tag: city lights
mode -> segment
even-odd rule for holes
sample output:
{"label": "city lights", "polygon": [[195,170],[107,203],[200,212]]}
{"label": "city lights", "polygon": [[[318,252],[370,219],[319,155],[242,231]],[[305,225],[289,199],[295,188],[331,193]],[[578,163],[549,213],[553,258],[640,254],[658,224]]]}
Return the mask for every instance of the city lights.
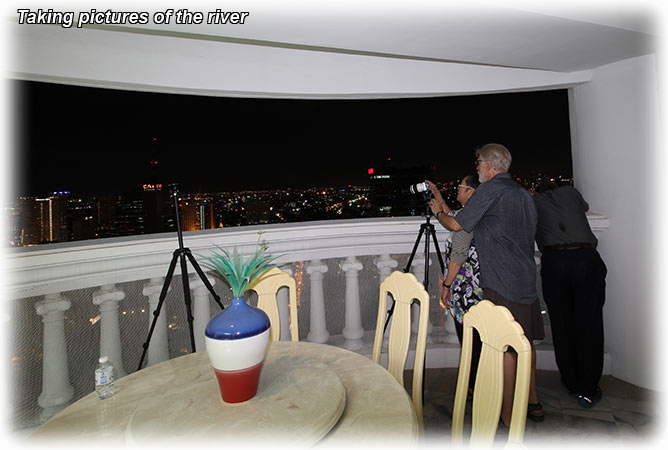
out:
{"label": "city lights", "polygon": [[[378,169],[369,169],[369,186],[337,186],[300,189],[280,189],[251,191],[180,194],[179,201],[182,230],[187,231],[264,224],[409,215],[420,215],[425,212],[420,196],[404,197],[399,192],[405,180]],[[145,183],[141,187],[144,197],[127,195],[81,196],[69,191],[55,191],[48,197],[21,197],[5,206],[5,216],[9,225],[9,245],[17,247],[50,243],[142,234],[176,230],[167,187],[160,183]],[[516,181],[533,193],[540,182],[548,178],[559,183],[573,183],[569,176],[549,175],[538,172],[524,177],[515,177]],[[452,207],[456,207],[456,189],[458,179],[436,184]],[[400,210],[396,206],[416,201],[416,207]],[[164,227],[157,231],[148,228],[151,220]],[[379,197],[378,188],[390,188]],[[153,211],[146,206],[151,204]]]}

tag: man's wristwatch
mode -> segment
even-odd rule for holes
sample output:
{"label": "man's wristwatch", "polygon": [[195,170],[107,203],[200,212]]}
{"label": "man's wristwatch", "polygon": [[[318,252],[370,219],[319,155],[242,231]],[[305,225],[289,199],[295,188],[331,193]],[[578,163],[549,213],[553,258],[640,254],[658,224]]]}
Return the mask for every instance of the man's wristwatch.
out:
{"label": "man's wristwatch", "polygon": [[437,220],[438,218],[441,214],[444,214],[444,211],[439,211],[436,215]]}

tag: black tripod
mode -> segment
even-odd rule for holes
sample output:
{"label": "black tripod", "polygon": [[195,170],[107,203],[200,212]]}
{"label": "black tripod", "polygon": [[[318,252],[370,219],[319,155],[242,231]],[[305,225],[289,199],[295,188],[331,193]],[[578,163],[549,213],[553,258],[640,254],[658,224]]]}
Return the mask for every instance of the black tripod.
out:
{"label": "black tripod", "polygon": [[[437,239],[434,226],[430,221],[431,217],[431,211],[429,206],[429,202],[432,193],[424,194],[426,209],[424,216],[426,221],[420,226],[420,230],[404,271],[404,273],[408,273],[423,235],[425,236],[424,250],[425,266],[425,271],[423,284],[427,292],[429,285],[429,253],[430,239],[433,239],[434,244],[441,268],[441,273],[444,273],[444,263]],[[385,332],[395,307],[395,302],[393,302],[387,313],[384,329]]]}
{"label": "black tripod", "polygon": [[[444,263],[437,239],[434,226],[430,223],[431,215],[431,211],[429,205],[429,201],[431,198],[431,193],[429,192],[424,194],[426,208],[424,216],[426,221],[420,226],[420,230],[404,271],[404,273],[408,273],[423,235],[425,236],[424,254],[425,262],[425,271],[423,284],[427,293],[429,285],[429,251],[430,237],[433,241],[440,264],[441,273],[444,273]],[[384,335],[386,331],[389,321],[392,316],[396,302],[393,301],[392,305],[388,310],[384,328]],[[425,385],[424,380],[425,372],[423,372],[422,397],[424,403],[424,397]],[[426,367],[426,359],[423,366]]]}
{"label": "black tripod", "polygon": [[177,192],[175,189],[172,193],[176,218],[177,231],[179,246],[174,252],[160,295],[158,305],[153,313],[154,317],[146,341],[143,345],[143,352],[137,370],[141,370],[144,359],[162,307],[167,294],[176,265],[177,261],[180,261],[181,273],[184,297],[187,313],[192,352],[196,352],[193,324],[193,320],[188,273],[186,260],[189,260],[202,281],[222,310],[224,308],[219,295],[214,290],[201,268],[193,256],[189,248],[184,248],[183,241],[183,237],[180,223],[179,212],[177,197]]}

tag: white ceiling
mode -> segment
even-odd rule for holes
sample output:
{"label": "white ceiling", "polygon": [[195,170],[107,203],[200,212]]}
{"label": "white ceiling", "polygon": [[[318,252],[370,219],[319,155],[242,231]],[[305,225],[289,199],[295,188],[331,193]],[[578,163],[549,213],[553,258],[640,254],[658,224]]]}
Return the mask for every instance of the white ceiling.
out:
{"label": "white ceiling", "polygon": [[[13,78],[101,87],[208,95],[315,97],[361,97],[451,95],[561,88],[588,81],[594,68],[642,55],[657,54],[662,6],[657,0],[614,1],[582,0],[576,5],[565,0],[558,3],[509,0],[485,1],[409,0],[227,0],[221,3],[208,0],[147,2],[143,0],[103,2],[41,4],[11,0],[3,5],[4,25],[9,25],[14,57],[9,59],[7,71]],[[16,7],[36,9],[41,6],[60,11],[146,11],[151,13],[187,8],[189,12],[244,11],[250,14],[243,25],[179,24],[156,25],[152,20],[142,25],[93,25],[80,29],[49,25],[18,25]]]}
{"label": "white ceiling", "polygon": [[[659,8],[658,1],[607,2],[559,2],[477,1],[460,2],[425,0],[403,1],[358,0],[321,1],[285,0],[278,2],[258,0],[231,0],[221,4],[206,2],[187,3],[189,11],[210,11],[220,8],[227,11],[250,11],[245,25],[180,25],[162,26],[142,25],[137,27],[192,33],[200,37],[213,36],[228,38],[240,43],[326,51],[413,58],[565,72],[586,70],[617,61],[656,52]],[[176,10],[183,8],[184,3],[172,3]],[[159,11],[167,9],[170,4],[160,3]]]}

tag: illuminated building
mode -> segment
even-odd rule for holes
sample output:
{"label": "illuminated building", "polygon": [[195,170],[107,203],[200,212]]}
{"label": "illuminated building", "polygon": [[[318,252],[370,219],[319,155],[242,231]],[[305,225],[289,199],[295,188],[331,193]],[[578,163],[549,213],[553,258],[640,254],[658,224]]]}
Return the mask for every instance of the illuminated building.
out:
{"label": "illuminated building", "polygon": [[184,201],[180,202],[180,214],[181,226],[183,231],[194,231],[215,228],[214,203],[210,201],[200,200],[189,201]]}
{"label": "illuminated building", "polygon": [[67,214],[67,197],[70,192],[55,192],[49,197],[35,200],[37,204],[38,221],[39,225],[39,242],[45,243],[52,242],[63,242],[68,241]]}
{"label": "illuminated building", "polygon": [[408,192],[409,186],[427,179],[433,179],[435,168],[422,165],[409,166],[405,163],[395,164],[389,159],[368,170],[370,185],[370,200],[373,216],[412,216],[425,214],[426,208],[426,203],[423,194],[412,194]]}
{"label": "illuminated building", "polygon": [[172,200],[169,194],[167,187],[162,183],[159,170],[160,165],[158,157],[157,138],[153,137],[152,154],[146,167],[147,175],[146,181],[141,186],[143,209],[143,233],[157,233],[169,231],[174,229],[174,214]]}

